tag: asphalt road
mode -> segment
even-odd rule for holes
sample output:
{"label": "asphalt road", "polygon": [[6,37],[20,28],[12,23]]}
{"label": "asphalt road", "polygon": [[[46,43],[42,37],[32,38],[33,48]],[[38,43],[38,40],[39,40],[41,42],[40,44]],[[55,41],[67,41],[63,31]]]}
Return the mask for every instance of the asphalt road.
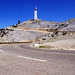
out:
{"label": "asphalt road", "polygon": [[[75,75],[75,51],[69,50],[71,51],[63,50],[50,50],[44,49],[32,48],[28,45],[30,44],[7,44],[9,45],[4,45],[0,47],[0,55],[2,55],[2,57],[0,57],[0,75]],[[2,64],[3,63],[5,64]]]}

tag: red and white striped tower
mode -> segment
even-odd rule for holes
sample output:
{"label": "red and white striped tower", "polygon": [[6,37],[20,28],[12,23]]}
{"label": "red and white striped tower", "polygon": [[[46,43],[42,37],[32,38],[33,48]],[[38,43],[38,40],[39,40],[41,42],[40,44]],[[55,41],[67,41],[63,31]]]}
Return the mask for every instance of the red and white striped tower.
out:
{"label": "red and white striped tower", "polygon": [[35,5],[34,17],[34,21],[35,20],[39,19],[37,17],[37,9]]}

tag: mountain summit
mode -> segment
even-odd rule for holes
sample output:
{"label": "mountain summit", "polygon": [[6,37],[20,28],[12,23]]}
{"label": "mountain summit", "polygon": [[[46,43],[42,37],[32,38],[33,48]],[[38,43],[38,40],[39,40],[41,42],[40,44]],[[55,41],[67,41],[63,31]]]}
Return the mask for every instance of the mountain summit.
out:
{"label": "mountain summit", "polygon": [[70,19],[65,22],[60,22],[60,23],[52,21],[44,21],[38,20],[40,21],[30,20],[11,26],[3,29],[0,29],[0,42],[32,42],[41,38],[48,33],[53,32],[61,31],[64,32],[62,31],[69,32],[74,32],[75,30],[75,18],[71,19]]}

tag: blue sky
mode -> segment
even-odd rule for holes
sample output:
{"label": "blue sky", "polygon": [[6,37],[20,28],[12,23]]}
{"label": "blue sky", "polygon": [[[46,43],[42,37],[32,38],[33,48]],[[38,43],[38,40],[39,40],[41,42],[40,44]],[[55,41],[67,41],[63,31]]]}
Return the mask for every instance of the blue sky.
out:
{"label": "blue sky", "polygon": [[59,22],[64,21],[65,21],[71,18],[75,18],[75,0],[0,0],[0,29],[3,28],[16,24],[17,24],[18,20],[21,20],[21,22],[26,21],[30,19],[33,19],[34,17],[34,13],[35,5],[36,3],[38,10],[37,8],[38,12],[38,18],[41,18],[42,20],[55,21]]}

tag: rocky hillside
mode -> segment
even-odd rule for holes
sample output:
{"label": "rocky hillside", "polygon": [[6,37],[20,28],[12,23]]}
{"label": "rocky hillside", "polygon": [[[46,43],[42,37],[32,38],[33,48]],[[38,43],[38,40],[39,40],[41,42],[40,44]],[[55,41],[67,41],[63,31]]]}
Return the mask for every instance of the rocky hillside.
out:
{"label": "rocky hillside", "polygon": [[34,31],[27,30],[23,30],[11,29],[6,29],[8,28],[0,30],[0,42],[31,42],[37,40],[38,36],[40,36],[46,33]]}
{"label": "rocky hillside", "polygon": [[75,18],[72,18],[66,21],[67,22],[73,25],[75,24]]}
{"label": "rocky hillside", "polygon": [[[59,22],[47,21],[35,21],[29,20],[24,22],[20,24],[18,24],[8,27],[4,29],[0,29],[0,42],[25,42],[29,41],[27,42],[31,41],[29,42],[33,41],[38,40],[44,36],[52,31],[57,31],[55,32],[60,31],[75,31],[75,18],[71,19],[70,19],[64,22],[58,23]],[[47,31],[49,32],[46,32]]]}
{"label": "rocky hillside", "polygon": [[68,21],[57,23],[59,22],[47,21],[33,21],[29,20],[24,22],[20,24],[17,24],[13,26],[10,27],[15,28],[43,28],[56,29],[63,31],[65,30],[66,31],[75,31],[75,26],[74,28],[75,24],[75,18],[74,18],[67,20]]}

